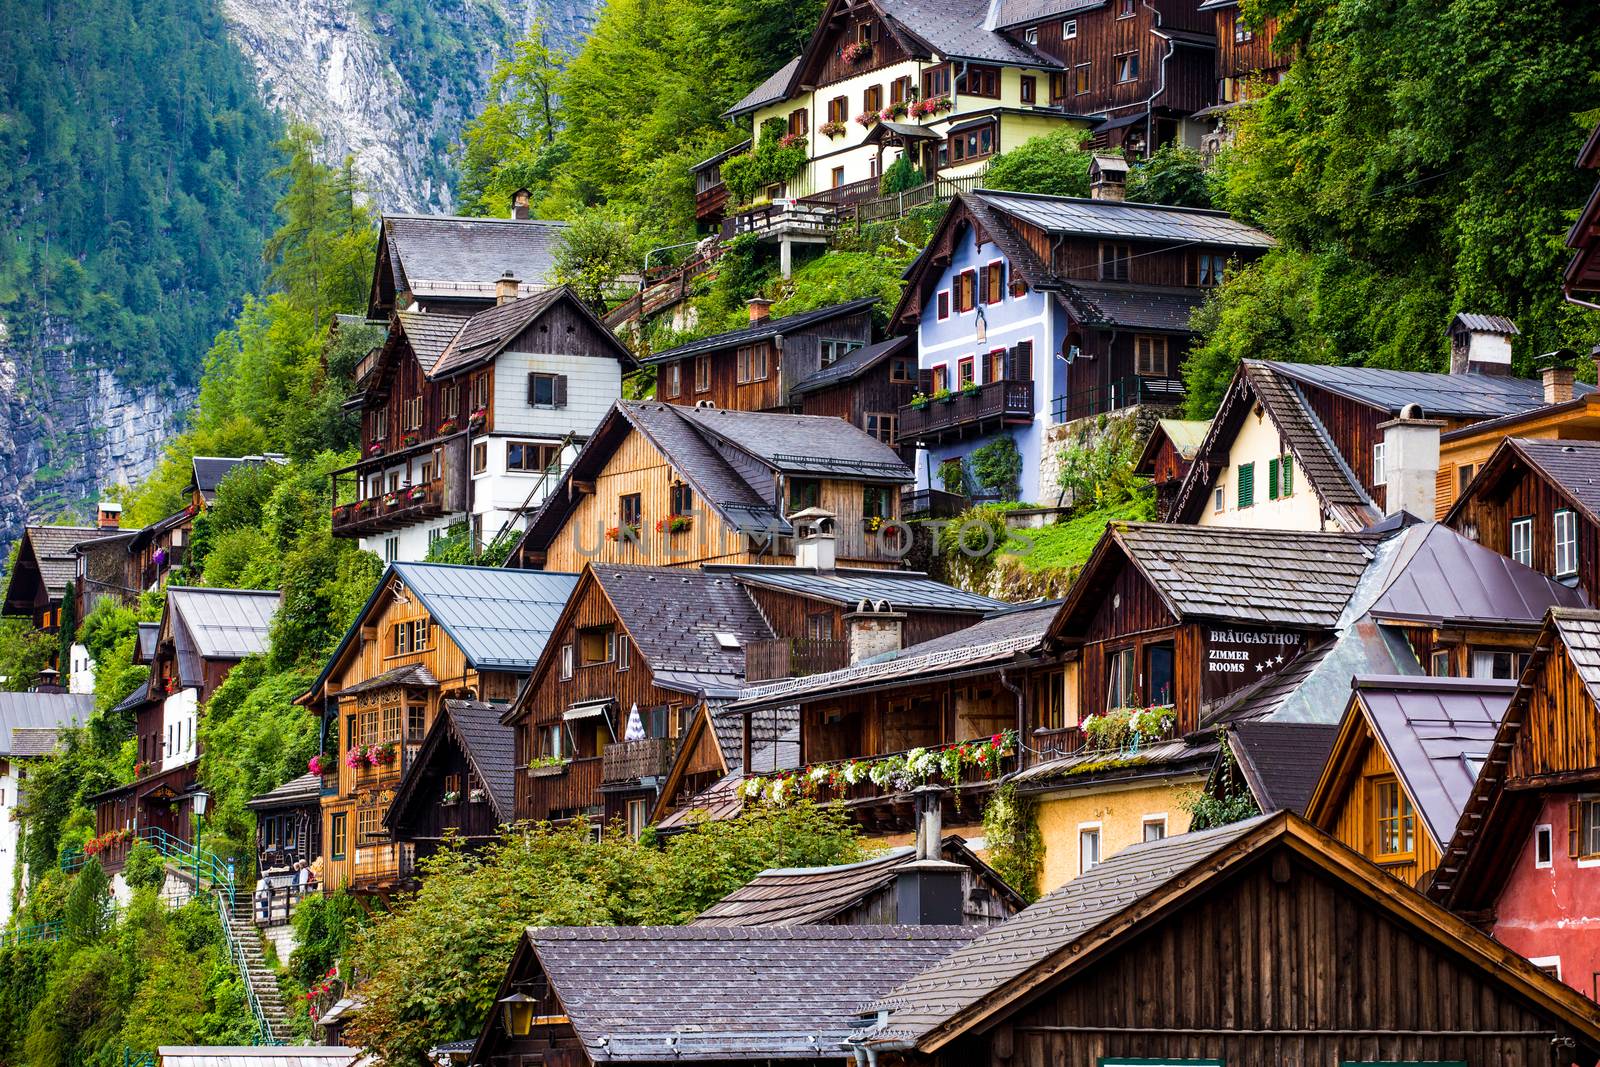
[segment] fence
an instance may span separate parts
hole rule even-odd
[[[1055,397],[1052,402],[1052,422],[1058,424],[1144,404],[1176,405],[1184,399],[1185,389],[1182,379],[1129,376],[1092,389]]]

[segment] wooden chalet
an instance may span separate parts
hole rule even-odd
[[[956,926],[802,926],[528,928],[518,944],[468,1061],[483,1067],[588,1067],[592,1064],[740,1064],[780,1062],[805,1067],[839,1064],[862,1007],[970,940],[977,928]]]
[[[516,278],[502,279],[499,301],[463,315],[455,304],[444,310],[401,309],[394,313],[385,343],[363,367],[358,394],[348,403],[361,413],[361,460],[331,474],[336,502],[331,516],[335,535],[354,538],[389,561],[423,559],[431,542],[455,524],[470,523],[476,543],[487,543],[519,526],[522,516],[554,488],[561,469],[621,394],[621,374],[635,365],[631,353],[566,285],[519,297]]]
[[[299,864],[314,864],[321,855],[321,821],[320,808],[322,783],[320,774],[306,773],[250,800],[246,804],[256,815],[257,870],[262,873],[291,871]]]
[[[119,871],[132,845],[140,838],[166,834],[185,844],[195,840],[191,821],[200,749],[197,730],[211,696],[241,660],[268,651],[271,623],[281,601],[279,592],[179,587],[169,587],[151,657],[149,681],[118,708],[132,714],[137,749],[133,780],[88,798],[95,804],[96,837],[102,846],[97,855],[109,874]]]
[[[417,859],[424,859],[449,840],[476,846],[498,838],[500,829],[516,820],[514,801],[513,730],[500,722],[508,705],[463,699],[446,699],[396,790],[393,801],[383,815],[383,824],[395,841],[411,844]]]
[[[1444,832],[1442,854],[1427,894],[1592,1000],[1600,1000],[1600,612],[1556,608],[1550,614],[1531,659],[1520,678],[1456,824]]]
[[[920,397],[898,410],[897,441],[926,450],[927,463],[919,462],[919,489],[928,489],[929,472],[1005,435],[1011,438],[1024,460],[1017,498],[1037,502],[1056,491],[1037,482],[1050,426],[1143,404],[1174,405],[1183,401],[1182,367],[1192,338],[1191,315],[1232,265],[1256,259],[1273,244],[1270,237],[1221,213],[1099,199],[1065,198],[1006,192],[978,191],[957,195],[929,244],[907,272],[907,285],[891,319],[891,330],[917,337]]]
[[[448,699],[510,703],[542,653],[555,620],[577,583],[576,575],[422,563],[392,563],[308,692],[299,701],[323,719],[322,779],[322,884],[330,890],[345,886],[362,893],[386,894],[411,881],[415,844],[393,840],[384,826],[384,815]]]
[[[1564,272],[1563,289],[1568,301],[1590,308],[1600,308],[1600,180],[1565,238],[1566,244],[1575,251]],[[1600,170],[1600,123],[1596,124],[1580,151],[1577,161],[1578,168],[1592,171]]]
[[[1210,426],[1209,420],[1195,421],[1162,418],[1157,420],[1134,467],[1135,473],[1149,479],[1156,491],[1157,519],[1167,521],[1178,490]]]
[[[60,626],[62,605],[69,588],[78,578],[79,560],[76,550],[79,545],[101,539],[121,536],[122,532],[115,526],[41,526],[25,526],[16,551],[15,562],[8,575],[4,598],[4,615],[28,618],[34,628],[47,633],[56,633]]]
[[[512,218],[485,218],[408,214],[385,214],[381,220],[367,313],[368,320],[388,321],[392,312],[402,309],[464,316],[496,304],[501,281],[509,272],[519,296],[534,296],[554,286],[554,257],[566,222],[530,219],[528,191],[520,190],[513,195]]]
[[[1285,529],[1359,531],[1403,510],[1423,519],[1436,516],[1442,434],[1481,422],[1536,412],[1547,404],[1542,382],[1510,377],[1511,353],[1506,320],[1485,316],[1459,316],[1453,329],[1460,357],[1449,374],[1331,365],[1294,364],[1247,360],[1239,366],[1170,510],[1172,522]],[[1587,394],[1589,387],[1579,385],[1574,395]]]
[[[1215,122],[1215,127],[1202,139],[1201,148],[1209,153],[1232,140],[1227,118],[1231,111],[1262,96],[1283,79],[1295,57],[1294,51],[1278,39],[1279,19],[1271,15],[1260,15],[1244,11],[1238,0],[1202,0],[1197,11],[1212,16],[1215,41],[1215,88],[1211,104],[1197,112],[1193,118]]]
[[[1590,604],[1600,603],[1600,479],[1600,441],[1511,438],[1504,439],[1477,472],[1444,519],[1447,524],[1490,549],[1584,592]]]
[[[1513,680],[1368,676],[1355,678],[1349,705],[1321,776],[1306,807],[1306,819],[1399,880],[1422,888],[1433,876],[1516,686]]]
[[[562,477],[562,481],[530,519],[510,565],[576,571],[586,563],[682,566],[703,563],[785,563],[798,560],[830,570],[836,560],[856,566],[896,567],[909,549],[909,532],[899,525],[900,491],[914,476],[891,447],[836,418],[692,407],[649,401],[618,401]]]
[[[750,325],[643,357],[642,364],[656,368],[656,400],[687,406],[713,406],[740,410],[806,413],[797,387],[818,373],[830,369],[872,343],[872,310],[877,298],[867,298],[777,318],[769,317],[770,300],[750,300]]]
[[[1507,948],[1383,873],[1299,817],[1280,812],[1224,827],[1131,846],[862,1009],[868,1025],[848,1043],[880,1062],[941,1065],[1005,1063],[1026,1067],[1116,1067],[1129,1064],[1226,1064],[1230,1067],[1277,1067],[1282,1064],[1454,1063],[1594,1064],[1600,1056],[1600,1018],[1592,1004]]]

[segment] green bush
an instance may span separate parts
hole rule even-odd
[[[1022,469],[1022,457],[1014,439],[1008,435],[997,438],[993,441],[974,450],[970,455],[973,478],[981,488],[1004,494],[1008,498],[1015,498]]]
[[[892,195],[915,188],[926,183],[927,179],[923,171],[915,165],[909,153],[902,152],[885,170],[880,178],[879,189],[881,195]]]
[[[165,884],[166,874],[165,862],[159,852],[148,841],[138,841],[130,851],[125,861],[122,876],[129,887],[136,890],[143,888],[159,890]]]
[[[1089,171],[1092,155],[1084,149],[1090,135],[1082,129],[1064,128],[1049,134],[1032,138],[1020,145],[992,159],[983,180],[985,188],[1049,195],[1081,197],[1089,195]]]
[[[1212,208],[1211,188],[1205,161],[1200,152],[1174,141],[1162,146],[1147,160],[1134,164],[1129,170],[1125,198],[1130,201],[1196,208]]]
[[[967,485],[966,474],[962,459],[952,459],[941,462],[938,468],[938,478],[944,491],[953,494],[963,496],[967,495]]]

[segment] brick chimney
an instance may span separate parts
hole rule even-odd
[[[512,217],[517,220],[526,220],[530,219],[531,193],[527,188],[520,188],[512,193]]]
[[[101,529],[119,529],[122,506],[119,502],[101,501],[98,506],[97,526]]]
[[[508,270],[496,281],[496,306],[501,305],[517,299],[520,286],[520,282],[512,271]]]
[[[1548,405],[1561,404],[1573,400],[1575,379],[1574,364],[1577,355],[1570,350],[1562,349],[1541,356],[1539,362],[1543,364],[1541,371],[1544,401]]]
[[[941,786],[923,785],[912,791],[916,816],[916,850],[914,859],[897,869],[895,887],[897,922],[902,925],[962,925],[964,917],[964,883],[969,871],[964,865],[942,860],[942,802],[946,790]]]
[[[882,654],[899,651],[903,644],[903,625],[907,614],[892,610],[888,601],[871,602],[864,599],[857,603],[856,609],[842,616],[846,627],[849,659],[851,665]]]
[[[1092,158],[1090,168],[1090,192],[1092,200],[1123,201],[1125,196],[1128,167],[1126,160],[1120,154],[1106,153],[1095,153]]]
[[[770,317],[770,310],[772,301],[762,297],[754,297],[747,301],[749,316],[749,322],[753,325],[767,321]]]
[[[1392,516],[1404,510],[1421,519],[1432,519],[1436,513],[1437,487],[1441,432],[1446,425],[1445,421],[1422,418],[1422,408],[1415,404],[1407,404],[1398,418],[1379,424],[1377,428],[1384,435],[1385,513]]]
[[[1448,330],[1451,346],[1451,374],[1482,374],[1496,376],[1509,376],[1511,372],[1512,352],[1512,338],[1519,335],[1519,330],[1510,319],[1500,316],[1462,312],[1454,318]]]

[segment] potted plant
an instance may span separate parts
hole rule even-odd
[[[778,145],[782,148],[786,148],[801,147],[805,145],[805,138],[803,134],[797,133],[787,133],[778,138]]]
[[[891,121],[908,116],[909,105],[904,101],[897,101],[886,106],[880,113],[880,118],[884,121]]]
[[[408,494],[410,501],[415,502],[423,501],[426,497],[427,493],[427,487],[420,484],[414,486],[410,489]]]
[[[953,403],[955,398],[953,394],[946,388],[941,387],[935,390],[931,398],[933,402]]]
[[[356,771],[367,763],[366,752],[358,745],[345,752],[344,761],[346,767]]]
[[[416,445],[420,439],[418,434],[414,433],[408,433],[403,436],[403,447],[410,447]]]
[[[487,416],[487,408],[481,407],[472,412],[469,417],[469,426],[473,429],[481,429],[486,422]]]
[[[692,528],[692,517],[687,515],[674,515],[658,520],[655,527],[656,532],[674,534],[686,532]]]
[[[387,766],[395,762],[397,755],[397,747],[392,741],[372,745],[368,750],[367,759],[370,765],[374,767]]]
[[[841,47],[839,55],[847,64],[857,65],[867,60],[873,51],[870,42],[856,41]]]
[[[441,798],[441,803],[447,806],[457,804],[460,798],[459,791],[455,790],[449,790],[444,792]]]
[[[629,538],[637,539],[639,534],[639,527],[635,525],[621,525],[611,527],[606,530],[606,537],[608,541],[617,542]]]
[[[919,391],[911,396],[910,405],[914,410],[925,410],[931,402],[931,398],[926,394]]]
[[[468,800],[470,804],[478,804],[485,803],[487,799],[486,791],[481,788],[475,788],[469,791]]]
[[[977,381],[971,381],[962,386],[960,391],[962,396],[971,398],[979,395],[981,391],[981,387]]]
[[[399,501],[399,494],[395,491],[389,491],[383,498],[383,502],[386,507],[393,507],[397,505]]]
[[[384,454],[384,445],[380,442],[375,442],[367,447],[367,455],[370,457],[380,456]]]
[[[819,127],[819,133],[830,138],[837,138],[843,136],[847,133],[847,125],[841,121],[831,121],[823,124]]]
[[[861,126],[869,128],[877,123],[880,117],[877,112],[866,112],[855,117],[855,122]]]
[[[555,756],[539,756],[530,760],[527,771],[529,777],[542,777],[558,775],[564,772],[567,762],[563,757]]]

